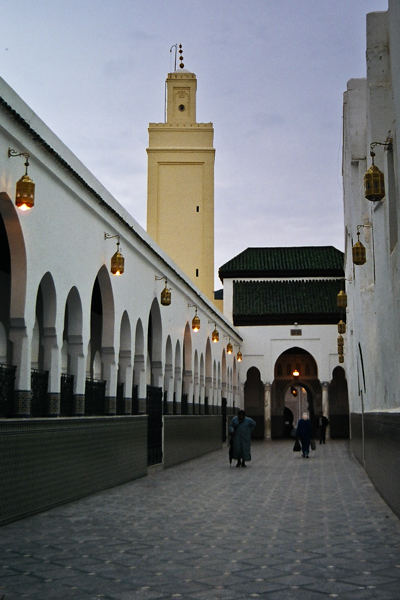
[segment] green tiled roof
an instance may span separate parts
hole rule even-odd
[[[320,276],[324,277],[337,276],[344,276],[344,253],[331,246],[308,246],[302,247],[254,248],[248,248],[219,268],[219,275],[222,281],[225,278],[250,277],[293,277],[302,276],[307,277]]]
[[[241,281],[233,283],[233,316],[235,325],[287,324],[292,324],[296,322],[305,324],[320,323],[337,323],[343,316],[337,306],[337,295],[342,288],[342,280],[304,280],[302,281]]]

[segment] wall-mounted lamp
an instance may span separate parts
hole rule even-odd
[[[384,175],[374,163],[375,154],[372,150],[378,145],[383,146],[386,151],[392,144],[392,139],[389,132],[388,139],[384,142],[372,142],[370,145],[370,155],[372,159],[372,165],[367,171],[364,176],[364,190],[365,198],[371,201],[379,201],[383,199],[385,195]]]
[[[163,276],[155,276],[155,280],[164,280],[165,282],[165,286],[163,290],[161,291],[160,302],[161,300],[161,305],[165,306],[169,306],[171,303],[171,291],[167,286],[167,278]]]
[[[217,329],[216,323],[212,321],[209,321],[209,325],[210,324],[214,323],[214,329],[212,333],[211,338],[212,342],[216,343],[219,342],[219,333]]]
[[[104,236],[104,240],[116,238],[117,240],[117,250],[111,259],[111,265],[110,270],[112,274],[118,276],[124,274],[124,258],[120,252],[120,235],[111,235],[105,232]]]
[[[31,178],[28,175],[29,157],[29,153],[18,153],[15,149],[8,148],[8,157],[16,157],[23,156],[26,160],[25,164],[26,170],[24,175],[16,182],[16,194],[15,203],[18,208],[23,211],[26,211],[30,209],[34,206],[34,197],[35,185]]]
[[[242,354],[240,350],[240,346],[237,354],[237,362],[242,362]]]
[[[197,306],[193,304],[188,304],[188,307],[195,307],[195,314],[192,320],[192,329],[194,332],[198,332],[200,329],[200,319],[197,314]]]
[[[363,244],[359,241],[360,231],[359,231],[361,227],[366,228],[372,227],[372,223],[366,223],[368,224],[358,225],[357,228],[357,232],[358,240],[354,245],[352,249],[352,253],[353,263],[356,265],[361,265],[365,264],[366,260],[366,250]]]

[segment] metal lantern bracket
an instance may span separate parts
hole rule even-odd
[[[27,171],[29,164],[29,157],[30,157],[29,153],[23,152],[18,153],[16,150],[9,148],[8,149],[8,156],[9,158],[14,157],[18,157],[22,156],[25,157],[26,161],[24,164],[26,168],[26,172],[25,175],[27,175]]]

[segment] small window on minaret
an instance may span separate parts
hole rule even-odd
[[[196,206],[196,212],[199,212],[199,206]]]
[[[200,276],[199,275],[199,269],[196,269],[196,277]]]

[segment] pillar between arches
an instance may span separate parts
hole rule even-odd
[[[271,439],[271,383],[268,382],[264,384],[264,439]]]
[[[325,417],[329,420],[329,382],[322,382],[322,410]],[[326,439],[330,439],[330,435],[329,434],[330,428],[328,427],[326,431]]]

